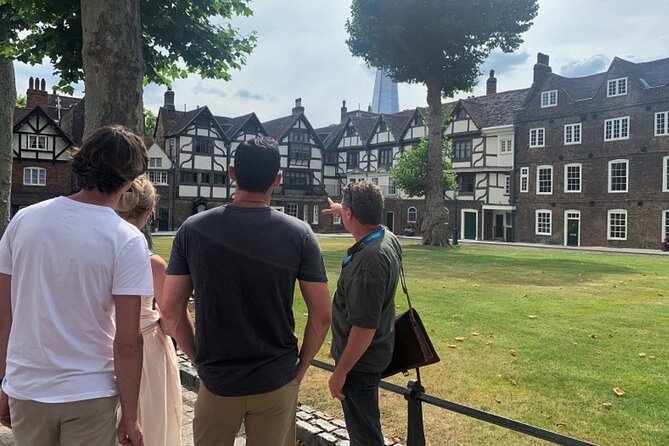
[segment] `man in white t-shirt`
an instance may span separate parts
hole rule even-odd
[[[17,446],[59,445],[64,446],[113,446],[119,441],[125,445],[143,445],[142,431],[137,421],[137,401],[142,362],[142,339],[139,329],[140,295],[152,295],[152,276],[146,241],[140,231],[119,217],[114,210],[121,195],[127,191],[132,180],[146,170],[148,161],[147,152],[142,140],[124,126],[102,127],[89,136],[72,158],[72,168],[81,190],[70,197],[60,197],[38,203],[18,212],[8,226],[0,242],[0,377],[4,376],[0,396],[0,422],[12,428]],[[117,430],[116,409],[120,398],[122,417]]]

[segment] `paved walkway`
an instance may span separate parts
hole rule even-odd
[[[182,446],[193,446],[192,427],[192,423],[194,412],[194,405],[196,397],[196,393],[183,389],[183,416],[182,439]],[[0,446],[14,446],[14,442],[11,430],[4,427],[0,427]],[[246,441],[243,432],[238,435],[234,446],[246,446]]]

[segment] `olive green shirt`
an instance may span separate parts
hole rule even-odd
[[[401,259],[401,247],[399,241],[392,232],[384,228],[383,235],[368,242],[363,239],[352,246],[348,251],[349,261],[344,261],[333,300],[332,315],[332,338],[331,353],[333,358],[338,361],[345,348],[352,326],[376,330],[371,344],[353,368],[354,372],[381,373],[391,361],[394,344],[394,329],[395,309],[394,298],[399,278]]]

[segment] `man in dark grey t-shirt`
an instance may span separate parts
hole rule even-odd
[[[299,383],[324,340],[330,321],[330,301],[325,270],[319,245],[311,229],[306,223],[269,207],[272,191],[280,182],[278,145],[272,138],[261,138],[240,144],[236,149],[235,165],[229,167],[230,178],[238,184],[233,203],[192,216],[181,227],[174,240],[164,288],[166,302],[161,309],[166,331],[176,338],[181,348],[196,365],[202,384],[199,391],[193,427],[196,446],[233,446],[235,436],[244,420],[248,446],[295,446],[295,416]],[[296,279],[308,308],[308,317],[302,348],[298,350],[292,306]],[[195,293],[195,332],[187,311],[187,300],[193,289]]]
[[[384,441],[381,429],[378,399],[378,392],[381,375],[391,361],[394,344],[394,298],[399,276],[401,260],[401,247],[396,237],[381,224],[383,212],[383,198],[380,188],[372,183],[358,182],[347,187],[343,194],[342,205],[330,202],[330,208],[324,212],[340,216],[345,227],[357,241],[348,251],[342,263],[342,269],[333,301],[331,353],[336,362],[336,368],[329,382],[331,395],[341,400],[351,446],[384,446]]]

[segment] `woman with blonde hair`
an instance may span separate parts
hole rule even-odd
[[[143,365],[139,396],[138,418],[144,432],[144,446],[181,446],[182,400],[177,358],[172,342],[160,326],[160,306],[166,266],[165,260],[153,253],[149,253],[153,276],[154,296],[143,296],[140,321],[143,340]],[[143,174],[133,182],[131,188],[121,196],[116,211],[121,217],[141,230],[146,224],[153,211],[158,199],[154,186]]]

